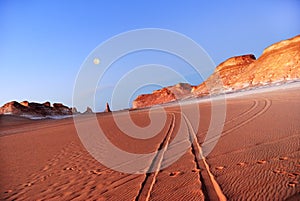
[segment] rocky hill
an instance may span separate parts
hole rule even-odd
[[[144,94],[137,97],[133,102],[133,108],[140,108],[169,102],[184,98],[190,95],[193,88],[194,87],[189,84],[185,83],[178,83],[178,84],[154,91],[152,94]]]
[[[77,111],[76,108],[70,108],[60,103],[54,103],[52,107],[50,103],[50,102],[41,103],[37,103],[25,101],[21,102],[14,101],[7,103],[0,108],[0,114],[4,114],[23,115],[39,117],[51,116],[66,115],[72,115],[74,111],[75,112]]]
[[[164,88],[160,90],[155,91],[151,94],[145,94],[138,97],[133,102],[133,108],[137,108],[148,107],[156,104],[160,104],[181,99],[185,97],[200,97],[212,94],[217,94],[221,92],[232,92],[244,89],[249,89],[260,86],[269,85],[276,83],[284,83],[287,81],[296,80],[300,79],[300,35],[296,36],[296,37],[273,44],[264,50],[262,55],[257,60],[253,54],[233,57],[228,59],[217,66],[213,74],[203,83],[197,86],[191,86],[187,84],[184,84],[183,90],[176,90],[181,88],[182,84]]]

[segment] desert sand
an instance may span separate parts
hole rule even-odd
[[[290,87],[283,87],[273,90],[236,96],[228,95],[226,102],[226,117],[222,134],[212,152],[205,157],[202,154],[202,145],[211,121],[211,106],[210,101],[195,103],[199,105],[200,113],[199,129],[195,132],[188,118],[183,121],[187,124],[182,128],[187,138],[178,142],[191,145],[176,162],[161,170],[152,173],[136,174],[131,174],[119,172],[106,167],[92,157],[82,144],[77,134],[73,119],[69,118],[60,120],[33,120],[6,115],[0,117],[0,196],[2,200],[219,200],[295,200],[300,199],[300,104],[300,84]],[[134,153],[148,153],[159,149],[164,151],[161,157],[155,158],[158,168],[163,167],[175,155],[167,153],[176,153],[176,146],[170,146],[182,117],[177,106],[168,105],[166,111],[168,111],[166,126],[156,135],[150,139],[145,140],[135,139],[123,134],[114,122],[111,113],[97,113],[98,124],[107,130],[107,138],[121,149]],[[130,111],[133,121],[140,126],[145,126],[149,124],[148,109]],[[88,128],[91,115],[82,115],[81,120]],[[153,162],[149,160],[149,168]],[[191,141],[193,135],[197,138]],[[191,107],[188,103],[185,107]]]

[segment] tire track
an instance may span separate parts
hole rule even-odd
[[[249,118],[242,122],[236,126],[227,130],[224,133],[223,131],[223,135],[225,135],[241,127],[255,119],[265,113],[271,106],[272,105],[272,101],[268,99],[264,98],[263,101],[264,99],[265,104],[263,108],[258,112]]]
[[[226,196],[222,192],[221,188],[215,179],[209,168],[209,166],[203,154],[202,149],[195,133],[190,122],[184,114],[179,113],[183,115],[186,125],[187,125],[190,137],[190,141],[192,150],[192,154],[194,155],[194,161],[198,169],[202,170],[204,170],[199,172],[199,174],[200,182],[203,186],[201,190],[203,191],[206,200],[218,200],[223,201],[227,200]],[[230,133],[231,131],[240,127],[254,119],[258,116],[264,113],[269,107],[268,100],[266,100],[265,105],[262,110],[261,110],[250,118],[246,120],[241,124],[230,129],[226,131],[226,133]],[[245,112],[233,118],[226,122],[225,123],[227,124],[246,116],[250,113],[256,110],[259,105],[259,101],[258,100],[254,100],[254,102],[252,106]],[[173,111],[173,114],[178,112]],[[211,138],[210,140],[213,139],[217,139],[215,138]]]
[[[209,168],[209,166],[203,154],[202,149],[195,133],[187,117],[183,114],[184,119],[189,131],[192,153],[194,155],[195,161],[194,161],[198,169],[203,170],[199,172],[200,183],[203,185],[201,189],[205,195],[206,200],[218,200],[223,201],[227,200],[226,196],[223,193],[221,188],[215,179]],[[175,126],[175,117],[174,113],[172,113],[172,120],[168,131],[166,136],[163,141],[160,145],[158,150],[163,150],[155,156],[149,168],[148,172],[155,172],[153,173],[147,173],[145,178],[141,185],[141,187],[135,200],[149,200],[150,198],[151,192],[155,184],[157,176],[159,172],[163,159],[165,151],[167,150],[171,135],[173,130]],[[225,131],[223,134],[228,134],[234,130],[239,128],[244,125],[266,112],[272,104],[270,100],[264,99],[265,104],[263,108],[252,116],[236,126]],[[226,122],[226,125],[236,120],[244,117],[256,110],[258,108],[260,101],[254,99],[254,104],[245,112],[233,118]],[[212,138],[208,140],[213,140],[216,138]]]
[[[236,116],[229,120],[224,123],[227,124],[232,122],[245,116],[246,116],[257,108],[259,104],[259,101],[255,99],[254,102],[254,103],[251,107],[251,108],[246,111],[242,113],[237,116]]]
[[[201,148],[195,133],[189,121],[185,115],[181,113],[179,113],[183,115],[186,125],[187,125],[190,138],[192,153],[194,156],[194,162],[196,165],[197,169],[202,170],[204,171],[199,171],[199,175],[200,183],[203,185],[201,189],[205,196],[206,201],[207,200],[218,200],[223,201],[227,200],[226,196],[223,193],[219,185],[215,179],[209,168],[209,166],[204,156]],[[254,102],[252,106],[245,112],[244,112],[238,116],[234,117],[225,123],[230,123],[247,115],[252,112],[257,108],[259,104],[259,100],[254,100]],[[152,188],[156,180],[153,179]],[[150,196],[150,193],[149,196],[144,200],[148,200]],[[174,113],[178,113],[177,111],[172,111],[174,115]],[[157,171],[155,177],[156,177],[158,173]]]
[[[185,115],[183,114],[184,119],[186,124],[187,125],[190,138],[191,145],[192,147],[192,151],[194,155],[195,161],[196,164],[198,169],[203,170],[199,172],[200,183],[203,185],[203,188],[201,189],[204,193],[206,201],[207,200],[216,200],[225,201],[227,200],[226,196],[222,192],[221,188],[215,179],[209,168],[209,166],[203,154],[202,149],[198,141],[195,133],[193,129],[191,124]]]
[[[255,99],[253,102],[254,102],[252,106],[249,109],[235,117],[233,117],[233,118],[229,120],[224,122],[224,127],[227,123],[228,124],[236,120],[244,117],[245,116],[246,116],[257,108],[259,104],[259,101]],[[209,129],[208,129],[204,131],[203,130],[200,134],[199,132],[200,137],[201,135],[205,135],[208,131]],[[215,130],[217,129],[214,128],[210,128],[210,129]],[[179,112],[174,112],[177,113]]]
[[[198,166],[196,167],[205,171],[199,171],[200,181],[203,185],[203,191],[207,197],[207,200],[218,200],[223,201],[227,200],[226,196],[224,195],[220,186],[215,179],[209,168],[209,164],[207,162],[197,137],[195,133],[191,124],[185,115],[183,115],[185,121],[188,127],[192,149],[192,151],[195,157],[195,161]],[[235,126],[223,132],[222,131],[222,136],[230,134],[233,131],[247,124],[266,112],[272,105],[272,101],[268,99],[263,99],[264,103],[265,103],[262,109],[257,112],[249,118],[241,122]],[[249,110],[234,118],[229,121],[225,122],[226,125],[236,120],[246,116],[255,110],[259,106],[259,101],[255,100],[254,104]],[[205,140],[205,143],[210,143],[216,140],[218,140],[219,136],[213,138]],[[202,134],[204,133],[200,133],[200,135]]]
[[[157,151],[161,150],[154,158],[147,172],[144,180],[141,185],[141,187],[135,199],[137,201],[141,200],[145,200],[148,201],[149,199],[158,174],[162,163],[164,154],[168,147],[171,136],[175,126],[175,116],[172,112],[172,118],[170,126],[166,136],[160,145]]]
[[[247,124],[263,114],[271,107],[272,103],[272,101],[268,99],[265,98],[263,99],[265,104],[261,110],[256,113],[252,116],[243,121],[239,122],[236,126],[234,126],[231,128],[222,132],[222,137],[227,135],[231,133],[233,131]],[[214,137],[209,139],[206,139],[205,142],[207,144],[211,143],[217,140],[218,140],[219,136]],[[250,113],[249,111],[247,114],[243,115],[242,115],[235,119],[238,119],[245,116]],[[229,122],[225,122],[225,125],[231,122],[233,122],[231,121]],[[200,133],[200,135],[202,134],[206,134],[204,133]],[[254,107],[253,111],[255,109]]]
[[[227,199],[223,193],[219,185],[214,178],[213,174],[210,172],[208,163],[203,155],[202,150],[198,141],[195,133],[190,123],[184,115],[186,123],[188,127],[190,137],[192,152],[195,158],[195,163],[198,169],[201,169],[205,171],[199,172],[200,183],[204,185],[201,190],[206,194],[206,199],[211,200],[215,200],[217,199],[222,201]],[[153,173],[147,173],[145,178],[141,185],[141,187],[135,200],[149,200],[150,198],[151,192],[155,184],[157,176],[159,172],[164,155],[165,151],[167,150],[171,135],[173,130],[175,126],[175,117],[174,113],[172,113],[172,118],[169,129],[166,136],[163,140],[158,149],[161,150],[161,153],[156,155],[153,160],[147,172],[155,172]],[[257,109],[258,104],[259,106],[259,101],[255,100],[253,105],[245,112],[233,118],[225,123],[230,123],[247,115]],[[267,105],[266,102],[264,108],[249,119],[243,122],[243,125],[248,123],[253,119],[260,115]],[[230,129],[225,133],[230,132],[234,129],[238,129],[234,127]],[[241,124],[236,127],[242,126]],[[120,164],[121,167],[124,164]],[[192,143],[192,138],[194,140]]]

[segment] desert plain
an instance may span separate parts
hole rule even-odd
[[[116,146],[131,153],[146,153],[162,150],[160,157],[155,157],[145,165],[150,168],[154,163],[156,168],[152,172],[130,173],[115,170],[102,164],[94,158],[83,145],[79,137],[72,117],[59,120],[48,119],[34,120],[8,115],[0,115],[0,194],[1,200],[227,200],[300,200],[300,193],[300,97],[300,83],[295,83],[284,86],[262,89],[238,95],[226,95],[224,105],[227,112],[221,134],[211,152],[204,156],[202,146],[208,132],[212,120],[212,105],[209,98],[205,101],[191,102],[184,105],[187,109],[197,104],[199,108],[200,119],[198,129],[194,129],[188,118],[183,121],[180,109],[176,103],[165,105],[166,117],[165,127],[161,129],[159,133],[148,139],[136,139],[125,134],[119,129],[112,117],[113,113],[100,113],[96,114],[97,121],[106,133],[108,139]],[[144,127],[151,123],[149,116],[149,109],[129,110],[131,118],[137,125]],[[82,115],[79,119],[81,124],[86,126],[88,136],[92,115]],[[177,156],[177,144],[188,145],[177,160],[167,165],[172,158]],[[172,144],[178,131],[179,126],[182,122],[186,123],[180,128],[185,137]],[[134,166],[134,160],[128,163]],[[157,112],[153,117],[161,114]]]

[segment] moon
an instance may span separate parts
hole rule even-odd
[[[94,58],[93,63],[96,65],[98,65],[100,62],[99,58]]]

